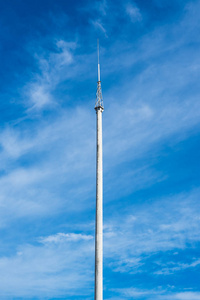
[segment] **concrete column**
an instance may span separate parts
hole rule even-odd
[[[95,240],[95,300],[103,300],[103,176],[102,153],[102,115],[103,107],[100,106],[95,108],[97,116],[97,154],[96,177],[96,219]]]

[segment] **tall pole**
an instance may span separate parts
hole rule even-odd
[[[99,50],[99,41],[98,43],[98,78],[97,85],[96,102],[95,107],[97,119],[97,145],[96,168],[96,215],[95,238],[95,300],[103,300],[103,170],[102,147],[102,113],[104,109],[103,104],[100,76]]]

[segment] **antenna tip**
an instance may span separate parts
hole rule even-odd
[[[97,39],[97,49],[98,61],[98,65],[99,63],[99,39]]]

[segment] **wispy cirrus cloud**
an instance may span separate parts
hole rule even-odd
[[[140,11],[140,10],[135,3],[128,3],[126,6],[126,12],[127,14],[130,18],[132,22],[138,22],[142,21],[142,15]]]
[[[153,255],[156,253],[170,251],[179,249],[180,251],[200,241],[198,233],[200,228],[200,220],[198,214],[199,209],[198,196],[198,190],[195,190],[190,193],[181,195],[177,195],[170,198],[156,200],[153,204],[145,203],[141,205],[136,204],[132,207],[133,215],[130,214],[130,208],[126,218],[120,219],[120,216],[116,216],[110,220],[105,229],[105,256],[108,260],[112,257],[111,267],[118,272],[123,272],[136,273],[142,270],[145,271],[146,260],[150,255],[154,261]],[[199,259],[189,264],[179,263],[176,259],[173,272],[179,271],[182,268],[196,267],[199,263]],[[156,274],[162,274],[163,267],[155,262],[158,270]]]
[[[178,271],[182,271],[186,269],[194,268],[200,265],[200,259],[192,259],[194,260],[190,263],[186,263],[174,262],[168,262],[165,264],[161,264],[160,267],[161,267],[160,270],[155,272],[155,274],[162,275],[166,275],[173,274]]]
[[[89,240],[93,239],[93,236],[89,235],[73,233],[57,233],[57,234],[46,237],[41,237],[39,240],[39,242],[44,243],[57,243],[71,241],[75,241],[75,242],[83,240]]]
[[[92,23],[94,26],[96,28],[103,32],[107,38],[106,30],[104,26],[103,25],[100,20],[94,20],[96,21],[92,21]]]
[[[55,52],[46,53],[40,54],[35,54],[35,58],[38,64],[41,73],[36,74],[32,79],[30,83],[25,86],[25,94],[28,99],[28,102],[30,106],[29,110],[39,110],[47,106],[52,106],[56,105],[55,101],[53,98],[52,94],[56,87],[59,82],[64,79],[63,76],[63,70],[73,63],[73,56],[72,52],[76,47],[76,42],[67,42],[63,40],[58,40],[55,44]]]
[[[156,290],[157,289],[151,290],[145,290],[135,288],[119,289],[113,290],[113,291],[117,296],[117,294],[121,295],[119,296],[108,298],[108,300],[128,299],[132,299],[132,297],[135,299],[144,299],[147,297],[151,300],[155,299],[158,300],[186,300],[198,300],[200,295],[200,292],[196,291],[186,291],[178,293],[174,292],[174,288],[172,287],[167,289],[169,290],[165,290],[161,288]]]
[[[51,124],[44,122],[41,130],[38,126],[30,128],[31,132],[26,128],[15,129],[7,127],[0,135],[1,145],[2,146],[0,156],[4,163],[1,165],[2,173],[0,179],[1,192],[2,218],[7,223],[10,219],[10,214],[12,214],[12,220],[24,216],[49,214],[59,212],[62,206],[61,199],[65,199],[63,205],[68,201],[68,211],[78,206],[72,199],[79,198],[79,208],[81,209],[84,199],[91,196],[94,184],[88,190],[88,185],[84,185],[86,181],[91,180],[94,170],[91,166],[95,160],[94,147],[94,131],[91,124],[92,120],[92,116],[87,111],[81,110],[75,110],[59,117],[59,120],[53,120]],[[76,183],[79,179],[79,188],[76,188],[76,193],[73,192],[73,187]],[[55,196],[55,190],[59,191],[59,195]],[[82,139],[76,139],[81,133]],[[26,161],[28,160],[32,161],[27,166]],[[86,132],[90,132],[89,136],[86,137]],[[89,121],[84,123],[84,118]],[[36,156],[37,160],[32,159]],[[87,168],[88,173],[84,172]],[[63,192],[68,186],[67,191]],[[81,198],[78,196],[81,192]],[[83,191],[83,190],[85,190],[85,197]]]
[[[74,298],[81,296],[87,297],[92,291],[90,286],[93,279],[92,264],[91,256],[93,256],[94,245],[90,238],[80,234],[70,233],[72,234],[58,235],[56,243],[54,235],[54,243],[51,236],[48,241],[43,239],[42,245],[33,245],[27,244],[19,246],[15,254],[9,257],[0,257],[1,276],[0,285],[1,289],[1,293],[5,299],[13,299],[13,297],[19,297],[29,299],[35,296],[41,299],[44,297],[60,297],[62,298],[68,296]],[[63,238],[65,239],[65,243],[60,243]],[[7,277],[9,277],[9,282],[7,282]]]

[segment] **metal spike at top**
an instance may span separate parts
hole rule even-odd
[[[99,63],[99,39],[97,39],[97,49],[98,61],[98,65]]]
[[[98,81],[100,81],[100,69],[99,56],[99,39],[97,39],[97,49],[98,63]]]
[[[100,74],[100,70],[99,55],[99,38],[97,41],[97,48],[98,64],[98,78],[97,85],[96,100],[95,109],[99,107],[103,109],[103,102],[102,91],[101,87]]]

